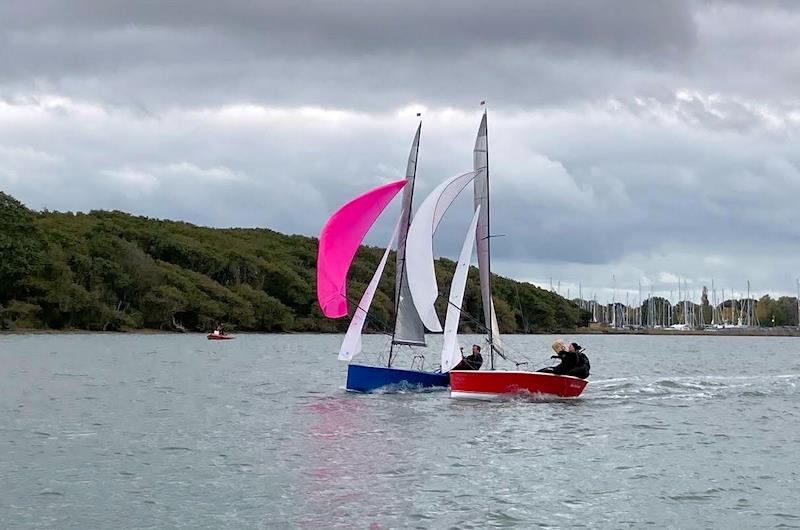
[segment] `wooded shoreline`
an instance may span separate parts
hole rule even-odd
[[[208,332],[221,322],[241,331],[274,332],[345,332],[350,319],[329,320],[323,317],[316,301],[317,238],[299,235],[286,235],[268,229],[208,228],[181,222],[147,218],[116,211],[92,211],[88,213],[32,211],[12,197],[0,191],[0,329],[94,330],[99,331],[147,330]],[[493,275],[494,302],[501,333],[548,332],[588,325],[590,314],[564,298],[531,284]],[[390,330],[394,312],[394,259],[390,259],[372,304],[366,332]],[[351,301],[360,299],[385,249],[362,246],[350,270],[347,296]],[[468,315],[476,316],[471,322],[483,320],[477,268],[470,269],[463,306],[462,332],[480,331],[478,324],[470,325]],[[456,263],[440,258],[435,265],[439,287],[449,285]],[[441,319],[446,311],[446,299],[441,296],[436,305]]]
[[[747,330],[737,330],[733,329],[716,331],[700,330],[626,330],[575,328],[552,331],[547,331],[524,333],[507,333],[503,335],[516,336],[558,335],[562,334],[577,335],[636,335],[659,336],[713,336],[736,337],[800,337],[800,328],[754,328]],[[135,329],[123,329],[112,331],[100,331],[76,329],[45,329],[29,328],[27,329],[0,330],[0,336],[7,335],[49,335],[72,334],[101,335],[106,334],[157,335],[161,334],[195,336],[204,338],[208,331],[188,331],[183,333],[175,331],[143,328]],[[344,331],[307,331],[301,332],[291,331],[275,332],[244,330],[240,331],[232,330],[230,335],[342,335]],[[381,332],[366,332],[367,335],[379,335]]]

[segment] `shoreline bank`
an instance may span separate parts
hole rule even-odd
[[[698,336],[765,337],[800,337],[800,327],[776,327],[774,328],[730,328],[715,330],[683,330],[661,329],[642,329],[586,328],[564,329],[555,331],[522,333],[503,333],[510,336],[521,335],[636,335],[669,336],[683,335]],[[59,330],[45,329],[16,329],[14,330],[0,330],[0,336],[7,335],[50,335],[69,334],[102,335],[132,334],[151,335],[158,334],[181,335],[207,335],[208,331],[194,331],[180,332],[151,329],[131,329],[119,331],[98,331],[74,329],[63,329]],[[310,331],[306,332],[277,332],[243,331],[230,330],[228,334],[235,335],[343,335],[343,332]],[[369,335],[379,333],[364,333]]]

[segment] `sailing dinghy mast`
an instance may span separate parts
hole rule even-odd
[[[499,329],[491,292],[490,210],[489,191],[488,131],[487,124],[487,111],[484,106],[484,111],[473,151],[473,168],[476,175],[474,182],[474,210],[480,209],[476,235],[476,241],[484,318],[487,330],[487,339],[490,349],[490,369],[495,370],[495,352],[503,356],[499,334]],[[485,101],[481,101],[481,105],[485,106]]]
[[[484,126],[485,172],[486,192],[485,196],[486,206],[486,234],[485,234],[487,261],[487,290],[489,294],[490,309],[488,312],[488,340],[490,347],[490,369],[495,370],[495,351],[493,329],[497,325],[494,310],[493,299],[491,293],[491,246],[490,217],[489,172],[488,147],[488,109],[485,108],[485,101],[484,103]],[[480,204],[476,204],[476,208],[479,220]],[[475,185],[477,188],[478,183],[476,178]]]
[[[394,345],[426,346],[425,331],[421,320],[414,305],[407,279],[406,256],[406,245],[410,226],[413,218],[412,211],[421,128],[420,120],[409,155],[406,172],[406,186],[403,193],[401,216],[399,222],[399,238],[397,243],[396,264],[395,316],[389,353],[387,367],[391,367]]]

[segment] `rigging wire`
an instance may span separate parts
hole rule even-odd
[[[534,363],[532,358],[507,343],[504,348],[513,352],[519,358],[524,360],[520,362],[505,353],[501,353],[495,349],[495,345],[490,345],[502,358],[514,364],[516,368],[526,365],[533,365],[534,370],[539,366],[543,366],[548,362]],[[390,327],[387,322],[361,307],[359,302],[354,301],[349,295],[344,297],[358,309],[361,309],[365,314],[365,320],[369,321],[376,326],[377,333],[388,337],[392,337],[392,333],[388,331]],[[447,304],[452,306],[459,310],[461,315],[465,317],[470,323],[475,325],[482,334],[488,333],[488,329],[478,318],[451,302],[440,293],[439,297],[446,300]],[[406,345],[411,352],[413,349],[410,345]]]
[[[522,362],[518,362],[510,356],[496,352],[504,359],[514,363],[517,368],[524,365],[529,365],[533,363],[533,360],[525,354],[510,345],[506,344],[504,349],[513,351],[516,355],[525,360]],[[451,302],[440,293],[439,297],[447,300],[447,304],[451,305],[457,309],[465,316],[467,320],[476,325],[481,332],[487,332],[488,328],[474,316],[464,310]],[[495,348],[493,344],[489,347]],[[534,367],[538,366],[540,366],[537,363]]]
[[[394,333],[389,331],[390,327],[387,322],[360,306],[360,300],[358,303],[350,297],[342,295],[358,309],[361,309],[365,314],[365,320],[370,322],[375,325],[377,333],[386,337],[393,341]],[[405,346],[407,350],[400,349],[408,353],[414,353],[414,348],[410,345],[397,344],[396,346]],[[383,353],[376,353],[375,355],[378,362],[382,363],[384,354],[389,352],[384,351]],[[384,350],[391,347],[391,342],[389,345],[384,344],[383,349]],[[426,356],[422,355],[423,364]],[[427,352],[427,347],[422,349]],[[363,356],[365,352],[362,351]]]
[[[387,330],[389,330],[389,326],[387,322],[380,318],[376,316],[368,310],[361,307],[360,302],[356,302],[348,296],[344,296],[348,301],[355,306],[357,310],[360,309],[365,313],[365,320],[370,321],[374,324],[376,324],[382,329],[377,329],[378,333],[383,335],[392,336],[393,334]]]

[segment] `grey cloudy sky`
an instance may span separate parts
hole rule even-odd
[[[482,98],[489,101],[493,231],[507,235],[493,243],[496,272],[547,285],[551,276],[574,295],[578,282],[605,299],[614,273],[618,289],[635,289],[639,280],[661,292],[676,290],[678,276],[697,289],[714,277],[717,285],[742,291],[749,278],[756,293],[792,293],[799,274],[797,200],[800,187],[799,167],[800,5],[790,2],[648,0],[475,2],[267,1],[261,2],[59,1],[26,2],[11,0],[0,4],[0,187],[37,209],[82,210],[110,208],[216,226],[261,226],[315,236],[329,213],[355,193],[402,175],[418,111],[425,113],[419,168],[419,198],[442,179],[469,169]],[[436,241],[437,252],[454,258],[469,216],[466,199],[453,210]],[[376,226],[368,241],[376,245],[388,238],[390,218]]]

